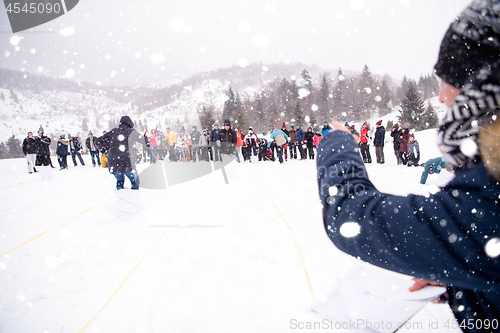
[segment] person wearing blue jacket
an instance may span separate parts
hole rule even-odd
[[[301,158],[301,160],[305,160],[306,159],[305,152],[303,148],[303,144],[305,139],[305,133],[298,123],[296,125],[295,144],[298,147]]]
[[[429,174],[440,174],[441,170],[445,169],[446,167],[446,163],[443,159],[442,157],[436,157],[425,162],[424,166],[424,170],[422,173],[420,183],[425,185]]]
[[[438,131],[438,146],[447,166],[454,170],[455,178],[437,193],[424,196],[414,195],[402,196],[390,195],[378,191],[370,181],[358,152],[355,140],[337,123],[331,124],[334,129],[321,140],[317,161],[319,191],[323,209],[323,223],[328,236],[337,247],[348,254],[377,266],[421,279],[410,290],[416,290],[432,281],[446,286],[448,302],[463,332],[498,332],[500,313],[500,157],[499,148],[500,142],[500,44],[489,43],[500,40],[500,14],[498,1],[474,1],[450,27],[442,43],[436,72],[443,80],[439,100],[450,108],[442,119]],[[359,232],[355,235],[343,234],[343,223],[357,224]]]
[[[268,149],[270,147],[272,142],[275,141],[276,145],[277,156],[281,165],[283,162],[283,149],[284,145],[290,141],[289,136],[281,130],[275,128],[271,135],[267,145]]]
[[[335,131],[330,132],[322,139],[318,149],[317,163],[319,192],[323,210],[323,223],[329,238],[339,249],[359,259],[389,270],[427,280],[436,281],[447,285],[451,305],[459,321],[470,318],[481,320],[500,318],[500,259],[498,251],[491,257],[485,252],[486,248],[497,246],[500,241],[500,184],[488,175],[485,166],[481,163],[455,177],[442,191],[426,197],[417,195],[399,196],[382,193],[376,189],[369,179],[353,136],[338,127],[334,126]],[[359,227],[359,232],[354,238],[342,235],[343,223],[356,223]]]
[[[69,142],[65,140],[65,136],[66,135],[62,134],[59,139],[57,143],[56,153],[58,162],[60,166],[60,171],[66,169],[68,169],[67,158],[69,154],[68,145],[69,147]]]
[[[329,123],[325,119],[324,126],[324,128],[323,126],[321,133],[323,137],[326,133],[327,133],[332,129]]]

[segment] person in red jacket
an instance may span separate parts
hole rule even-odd
[[[148,132],[146,129],[147,137],[148,139],[151,144],[150,159],[150,164],[154,164],[156,163],[157,147],[156,136],[157,138],[157,129],[153,130],[155,131],[152,130]]]
[[[409,136],[409,132],[407,127],[403,125],[401,132],[400,151],[399,149],[400,154],[400,158],[404,166],[405,165],[406,165],[408,161],[408,155],[407,151]]]
[[[369,149],[369,140],[371,135],[371,131],[367,122],[364,122],[362,126],[361,132],[360,135],[360,141],[359,145],[362,157],[364,163],[370,163],[372,162],[371,155]]]

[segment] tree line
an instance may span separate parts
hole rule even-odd
[[[400,85],[395,87],[390,76],[385,76],[380,79],[373,76],[366,64],[360,74],[348,75],[340,68],[334,77],[326,72],[321,77],[318,84],[314,84],[309,72],[304,68],[299,78],[277,78],[266,85],[265,88],[251,96],[244,96],[230,87],[226,92],[226,100],[222,110],[217,110],[214,106],[209,104],[201,106],[199,112],[200,121],[203,127],[211,128],[215,122],[221,122],[225,119],[231,119],[234,125],[245,130],[250,126],[259,132],[268,133],[273,125],[280,128],[283,122],[305,126],[321,127],[325,120],[330,121],[334,119],[341,121],[360,121],[367,120],[373,115],[383,116],[393,111],[395,105],[401,105],[402,111],[402,117],[400,122],[419,130],[437,126],[435,113],[430,106],[426,109],[423,101],[427,99],[438,95],[440,85],[436,75],[432,74],[420,78],[418,82],[404,77]]]

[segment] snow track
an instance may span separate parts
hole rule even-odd
[[[209,332],[297,332],[291,326],[291,320],[314,323],[318,320],[303,311],[333,287],[338,279],[343,277],[355,260],[335,248],[324,231],[317,189],[315,161],[289,161],[283,164],[268,162],[239,164],[231,163],[226,169],[229,184],[226,184],[221,171],[163,190],[139,190],[144,210],[138,214],[119,219],[110,214],[102,205],[114,195],[115,179],[105,170],[86,166],[53,173],[53,179],[42,179],[41,175],[27,175],[25,168],[25,160],[0,160],[0,172],[8,176],[0,188],[3,194],[0,232],[0,332],[16,333],[27,332],[73,333],[80,332]],[[419,169],[389,165],[369,166],[368,171],[376,186],[406,195],[419,179]],[[449,313],[435,305],[415,318],[425,323],[429,319],[449,317]],[[139,173],[150,164],[139,164]],[[396,182],[387,182],[387,173]]]

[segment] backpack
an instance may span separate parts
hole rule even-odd
[[[276,145],[281,147],[282,146],[286,144],[287,142],[287,141],[284,135],[280,133],[280,134],[277,135],[275,139]]]

